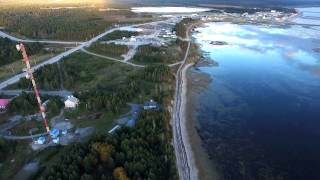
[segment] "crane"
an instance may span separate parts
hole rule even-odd
[[[39,91],[37,87],[35,79],[33,75],[33,71],[32,71],[28,55],[27,54],[25,47],[22,43],[16,45],[17,50],[22,53],[23,59],[24,64],[25,62],[26,68],[26,78],[31,80],[33,88],[36,98],[36,99],[38,103],[40,112],[45,126],[46,130],[49,135],[50,132],[50,128],[48,124],[48,121],[46,117],[45,107],[42,104],[42,102],[40,96]]]

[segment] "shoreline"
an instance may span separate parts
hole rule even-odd
[[[199,179],[199,170],[197,166],[196,167],[196,162],[193,150],[189,132],[188,131],[188,125],[186,116],[187,104],[187,72],[193,64],[188,64],[183,67],[183,68],[181,72],[182,76],[181,77],[182,81],[181,96],[181,105],[179,110],[181,115],[181,134],[184,144],[187,157],[188,164],[190,165],[190,178],[195,180]]]
[[[184,123],[186,130],[186,134],[188,140],[186,142],[190,147],[190,153],[192,153],[193,164],[197,170],[197,175],[198,179],[205,180],[216,180],[220,179],[216,167],[215,163],[210,158],[208,154],[206,149],[203,147],[203,143],[197,131],[198,123],[196,118],[197,98],[199,97],[200,93],[204,91],[207,87],[211,81],[210,77],[207,75],[196,71],[191,67],[189,67],[184,75],[186,88],[185,89],[186,93],[184,97],[186,103],[184,105],[185,112]]]

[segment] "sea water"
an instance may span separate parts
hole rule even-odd
[[[207,89],[196,98],[196,118],[199,124],[197,128],[204,145],[210,156],[216,163],[220,172],[225,179],[245,180],[256,179],[302,179],[315,180],[320,178],[320,53],[313,50],[320,47],[320,31],[317,25],[320,16],[319,9],[307,9],[306,14],[295,22],[308,24],[308,26],[297,25],[287,26],[255,25],[242,25],[227,23],[208,23],[196,29],[193,36],[208,59],[217,62],[218,66],[203,67],[199,69],[200,72],[208,74],[212,80]],[[228,45],[213,45],[212,41],[224,41]],[[315,26],[309,25],[316,21]]]

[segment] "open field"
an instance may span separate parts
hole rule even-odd
[[[157,47],[158,46],[147,45],[143,45],[139,47],[138,46],[137,52],[134,56],[132,60],[132,62],[136,63],[137,64],[168,64],[175,63],[181,61],[181,60],[183,56],[183,51],[180,46],[175,43],[170,44],[172,45]]]
[[[21,61],[16,61],[10,64],[4,65],[5,66],[0,66],[0,80],[3,80],[9,77],[10,77],[15,74],[22,72],[22,69],[25,68],[25,64]],[[54,54],[40,54],[38,55],[30,56],[30,61],[31,65],[35,65],[40,63],[49,58],[54,56]]]
[[[91,45],[88,49],[91,52],[106,56],[119,59],[123,59],[124,58],[120,56],[126,54],[129,50],[128,46],[124,45],[117,45],[113,43],[111,44],[101,44],[101,42],[99,41]]]

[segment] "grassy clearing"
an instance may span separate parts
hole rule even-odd
[[[134,63],[146,65],[155,64],[168,64],[175,63],[179,61],[183,58],[183,53],[182,49],[175,43],[168,46],[164,46],[158,47],[150,45],[145,45],[138,47],[137,53],[135,55],[132,60]]]
[[[129,107],[123,107],[118,113],[114,113],[106,109],[106,110],[98,112],[87,111],[82,109],[77,109],[73,111],[67,112],[65,114],[66,118],[70,119],[72,123],[73,124],[78,128],[91,127],[95,127],[96,131],[101,133],[105,133],[113,127],[115,123],[115,119],[118,119],[121,114],[124,114],[130,111]]]
[[[25,64],[21,61],[16,61],[10,64],[5,65],[0,67],[0,81],[10,77],[16,74],[21,73],[23,68],[25,68]],[[54,56],[54,54],[37,54],[39,55],[30,56],[30,62],[32,66],[36,65]]]
[[[126,54],[129,50],[128,46],[124,45],[118,45],[111,43],[113,44],[101,44],[101,42],[99,41],[90,46],[88,50],[95,53],[103,55],[110,57],[119,59],[123,59],[124,58],[120,56]]]

